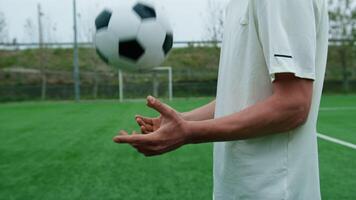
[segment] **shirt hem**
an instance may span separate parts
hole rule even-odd
[[[275,69],[269,71],[271,72],[269,72],[272,82],[275,80],[275,74],[282,73],[291,73],[295,75],[296,77],[306,79],[315,80],[315,75],[314,73],[302,72],[295,70],[291,69],[287,69],[283,67],[278,67]]]

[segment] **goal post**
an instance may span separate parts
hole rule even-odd
[[[156,72],[167,71],[168,81],[168,95],[169,101],[172,101],[173,99],[173,72],[172,67],[168,66],[162,66],[160,67],[156,67],[152,69],[152,73],[155,74]],[[124,100],[124,84],[123,77],[124,79],[124,74],[122,70],[119,70],[118,72],[119,90],[119,98],[120,102],[123,102]],[[153,86],[153,91],[157,90],[156,89],[155,87],[156,87],[154,83]],[[151,76],[154,78],[155,80],[155,76]]]
[[[166,66],[168,67],[157,67],[152,70],[155,71],[167,71],[168,73],[168,88],[169,100],[172,101],[173,99],[173,76],[172,67]]]
[[[119,87],[119,98],[120,102],[123,102],[124,101],[123,90],[123,74],[122,70],[118,70]]]

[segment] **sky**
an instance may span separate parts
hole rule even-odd
[[[38,34],[37,5],[40,4],[45,17],[42,18],[44,37],[44,42],[69,42],[73,41],[73,4],[72,0],[0,0],[0,10],[4,15],[6,19],[8,32],[8,38],[11,42],[15,37],[18,42],[38,42]],[[173,27],[176,41],[190,41],[206,39],[206,25],[208,22],[208,0],[153,0],[157,6],[163,8],[167,13]],[[105,8],[115,5],[119,0],[77,0],[78,20],[78,28],[81,30],[88,30],[93,26],[95,17]],[[87,31],[79,31],[79,39],[83,41],[87,40],[90,35]],[[32,25],[32,35],[24,28],[29,21]],[[224,5],[229,0],[214,0],[219,4]]]

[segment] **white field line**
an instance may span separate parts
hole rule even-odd
[[[321,106],[320,111],[332,111],[347,110],[356,110],[356,107],[351,106],[349,107],[322,107]]]
[[[356,150],[356,145],[349,142],[344,141],[328,136],[319,133],[318,136],[321,139],[337,144]],[[349,110],[356,110],[356,107],[322,107],[321,106],[320,111],[332,111]]]
[[[356,150],[356,145],[351,143],[340,140],[329,136],[324,135],[319,133],[318,136],[321,139],[337,144],[342,145],[342,146],[350,148]]]

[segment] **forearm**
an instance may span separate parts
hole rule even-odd
[[[303,107],[286,105],[286,102],[279,101],[277,97],[273,96],[261,102],[238,113],[217,119],[197,122],[188,122],[187,128],[190,133],[190,142],[193,143],[216,142],[223,141],[230,141],[253,138],[259,137],[271,134],[285,132],[293,129],[304,123],[306,119],[304,115],[305,111]]]
[[[214,118],[215,108],[215,100],[211,102],[210,103],[189,112],[182,113],[183,120],[184,119],[188,121],[198,121],[209,120]]]
[[[273,86],[273,92],[272,96],[240,112],[221,118],[213,119],[215,111],[215,101],[209,104],[193,111],[185,114],[185,118],[173,109],[151,96],[147,97],[147,105],[157,111],[162,115],[158,118],[152,119],[146,119],[150,124],[152,131],[145,131],[144,134],[134,134],[130,135],[126,132],[121,132],[121,136],[115,137],[114,140],[118,143],[126,143],[130,144],[140,152],[148,156],[160,155],[176,149],[186,144],[195,143],[229,141],[253,138],[275,133],[280,133],[292,130],[301,125],[306,121],[309,111],[311,103],[313,87],[313,81],[301,79],[296,77],[292,74],[277,74]],[[195,120],[204,120],[202,121],[193,121]]]

